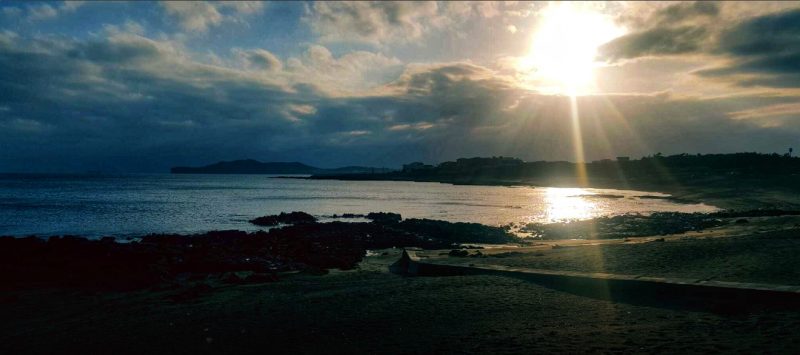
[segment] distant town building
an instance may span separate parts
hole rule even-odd
[[[626,162],[630,161],[630,157],[624,156],[620,156],[615,159],[619,162]]]

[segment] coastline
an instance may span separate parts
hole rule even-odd
[[[95,352],[136,353],[149,352],[236,353],[260,353],[267,348],[282,353],[304,353],[325,351],[399,353],[434,351],[444,353],[471,352],[514,353],[533,349],[544,352],[603,352],[626,351],[686,353],[691,352],[748,351],[790,352],[800,340],[800,335],[795,330],[800,321],[800,313],[793,310],[711,308],[706,310],[598,299],[556,290],[516,278],[483,275],[442,277],[402,277],[388,273],[388,266],[400,257],[400,249],[378,250],[351,271],[333,271],[326,275],[290,274],[278,282],[241,285],[216,283],[210,290],[199,290],[194,298],[174,299],[172,288],[127,292],[92,292],[58,289],[4,291],[0,304],[0,313],[7,322],[0,322],[0,348],[10,353],[36,353],[58,348]],[[553,249],[551,245],[531,246],[529,258],[544,250],[563,253],[593,246]],[[482,258],[448,258],[453,262],[479,262]],[[704,242],[706,237],[725,233],[717,229],[693,240]],[[673,237],[664,242],[644,244],[667,248]],[[486,256],[494,262],[514,259]],[[587,249],[596,261],[602,255]],[[130,334],[136,334],[137,341],[131,341]],[[752,229],[764,228],[753,222]],[[495,253],[486,248],[481,253]],[[641,253],[630,254],[641,259]]]
[[[670,200],[686,203],[703,203],[725,209],[777,208],[782,209],[800,209],[800,189],[787,187],[785,183],[775,187],[770,179],[757,179],[753,181],[731,183],[724,180],[705,181],[688,184],[668,184],[649,182],[621,181],[613,180],[591,180],[586,183],[580,183],[574,180],[536,180],[524,179],[504,180],[479,178],[466,180],[405,178],[388,175],[372,174],[363,175],[357,174],[349,175],[314,175],[307,177],[290,177],[298,179],[321,180],[366,181],[397,181],[430,182],[457,185],[500,186],[521,186],[537,188],[548,187],[609,189],[664,193],[669,195]]]
[[[172,348],[176,352],[216,353],[221,352],[253,353],[268,348],[291,352],[317,352],[326,351],[399,353],[418,352],[479,352],[512,353],[532,349],[545,352],[598,352],[639,351],[650,352],[763,351],[786,352],[800,342],[794,330],[800,323],[796,309],[705,307],[596,298],[500,275],[407,278],[389,273],[388,267],[399,258],[403,246],[423,247],[418,255],[453,265],[485,264],[561,271],[634,273],[648,277],[686,277],[719,281],[752,282],[796,285],[800,275],[800,264],[792,262],[800,251],[800,219],[793,210],[754,210],[749,206],[776,206],[757,196],[758,191],[742,191],[736,196],[724,187],[697,196],[727,200],[722,206],[746,206],[735,213],[722,212],[698,218],[693,214],[662,215],[680,222],[678,228],[663,232],[621,219],[614,227],[629,228],[631,236],[573,240],[567,236],[480,248],[430,242],[430,233],[441,233],[441,228],[418,221],[404,231],[415,238],[398,244],[397,231],[367,222],[339,222],[280,224],[268,232],[223,231],[191,236],[161,235],[131,244],[161,260],[190,260],[191,268],[180,263],[144,262],[161,270],[136,287],[95,287],[120,275],[138,275],[111,267],[109,273],[92,279],[93,258],[81,270],[56,265],[49,256],[41,271],[46,281],[26,285],[7,278],[26,274],[5,266],[0,315],[10,322],[0,322],[0,351],[12,353],[44,352],[56,348],[94,352],[139,353]],[[90,245],[94,256],[116,249],[111,240],[88,242],[58,238],[62,244]],[[444,233],[453,236],[472,235],[475,239],[458,239],[461,245],[479,244],[488,233],[478,225],[475,233]],[[283,243],[259,244],[274,233],[286,235]],[[272,269],[251,268],[256,264],[270,261]],[[670,196],[686,202],[693,193]],[[135,266],[129,259],[116,259],[112,252],[111,259]],[[61,283],[69,273],[77,283]],[[639,191],[660,191],[655,189],[624,186]],[[774,192],[764,197],[784,198]],[[131,342],[131,332],[141,341]],[[615,199],[616,194],[596,198]],[[722,221],[706,224],[706,218]]]

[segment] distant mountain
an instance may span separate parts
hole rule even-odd
[[[356,173],[360,174],[379,173],[384,173],[392,171],[392,169],[355,166],[351,166],[332,169],[324,169],[311,166],[298,162],[262,162],[251,159],[246,160],[224,161],[201,167],[175,167],[171,168],[171,173],[176,174],[313,174],[317,175],[334,174],[351,174]]]

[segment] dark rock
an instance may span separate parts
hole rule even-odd
[[[254,273],[249,275],[244,279],[244,283],[251,284],[262,283],[275,282],[279,280],[277,274],[271,273]]]
[[[620,199],[626,197],[622,195],[608,194],[591,194],[589,195],[579,195],[580,197],[585,198],[608,199]]]
[[[517,252],[502,252],[504,253],[488,254],[489,257],[502,258],[517,256],[522,255],[525,253]]]
[[[481,257],[485,256],[479,251],[475,251],[477,252],[469,256],[472,257]]]
[[[208,278],[208,274],[204,273],[189,273],[187,279],[187,281],[202,281],[207,279]]]
[[[595,239],[623,238],[634,237],[677,234],[689,231],[697,231],[726,224],[718,215],[697,213],[661,212],[657,212],[649,215],[629,214],[597,218],[588,220],[574,221],[547,224],[531,223],[520,230],[545,239],[568,239],[580,236],[590,236]]]
[[[74,236],[54,237],[49,239],[0,237],[0,290],[36,287],[74,287],[98,289],[131,290],[189,283],[208,279],[209,275],[227,283],[272,282],[280,272],[299,271],[314,274],[325,274],[330,269],[352,270],[361,262],[367,250],[378,250],[399,247],[414,247],[430,249],[451,249],[458,243],[488,243],[515,239],[500,228],[471,224],[424,220],[399,221],[399,215],[383,213],[395,223],[359,222],[300,223],[251,233],[240,231],[214,231],[195,235],[153,234],[141,237],[140,242],[118,243],[113,239],[92,240]],[[469,256],[469,251],[461,250],[458,255]],[[240,277],[235,273],[250,274],[247,278]],[[295,219],[309,221],[309,218]]]
[[[449,242],[454,244],[467,243],[502,244],[517,242],[521,240],[501,227],[496,227],[473,223],[453,223],[444,221],[424,219],[406,219],[392,227],[408,232],[425,237]]]
[[[449,256],[454,257],[465,257],[469,256],[469,252],[465,250],[452,249],[448,254]]]
[[[345,213],[340,215],[335,214],[330,217],[333,218],[340,218],[347,219],[362,218],[366,218],[366,215],[362,214]]]
[[[0,304],[12,304],[18,302],[20,299],[20,297],[16,295],[9,295],[5,296],[0,296]]]
[[[755,209],[751,210],[745,210],[741,211],[733,210],[728,210],[716,212],[709,214],[709,216],[717,218],[729,218],[752,217],[766,217],[787,216],[791,216],[800,215],[800,211],[796,210],[768,209]]]
[[[303,273],[312,275],[319,276],[327,275],[329,272],[329,270],[325,269],[310,267],[303,269],[302,271]]]
[[[367,213],[366,218],[371,220],[376,223],[389,224],[401,222],[402,218],[400,214],[388,212],[372,212],[368,214]]]
[[[224,273],[220,279],[221,282],[229,284],[242,284],[244,280],[237,275],[236,273],[231,272],[229,273]]]
[[[278,215],[271,215],[259,217],[251,220],[248,222],[261,226],[275,226],[279,224],[293,224],[314,223],[318,220],[311,215],[304,212],[294,211],[296,212],[286,213],[282,212]]]
[[[201,283],[185,289],[184,289],[177,293],[172,295],[168,296],[168,298],[176,302],[184,302],[198,298],[213,291],[212,287],[204,283]]]

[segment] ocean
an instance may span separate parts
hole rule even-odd
[[[344,213],[395,212],[406,218],[427,218],[458,222],[475,222],[491,225],[583,219],[627,213],[650,213],[660,211],[703,212],[716,211],[715,207],[702,204],[682,204],[660,199],[641,199],[636,196],[664,194],[636,191],[599,189],[481,186],[463,186],[435,183],[379,181],[347,181],[288,179],[264,175],[182,175],[160,174],[84,175],[2,174],[0,178],[0,235],[25,236],[79,235],[90,237],[112,236],[117,237],[139,236],[151,233],[172,233],[187,234],[232,229],[251,231],[262,229],[247,222],[254,217],[283,212],[304,211],[326,220],[332,220],[331,215]],[[618,197],[612,198],[597,196],[610,194]]]

